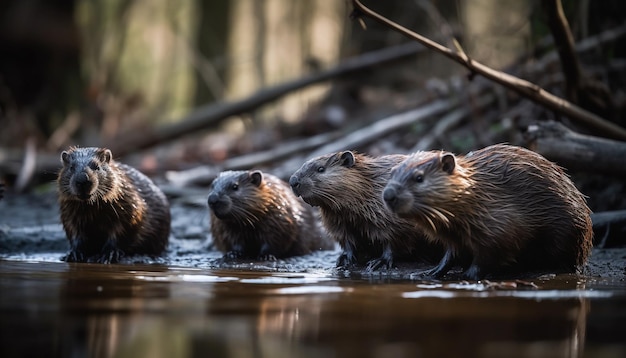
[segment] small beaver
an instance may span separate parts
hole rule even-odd
[[[372,157],[350,151],[345,151],[320,156],[307,161],[290,177],[290,184],[295,194],[302,197],[304,201],[313,206],[319,206],[324,226],[329,233],[340,245],[343,250],[337,261],[337,267],[344,267],[362,263],[362,257],[371,256],[376,257],[367,263],[367,269],[392,268],[394,256],[428,261],[440,259],[442,252],[441,248],[427,242],[420,231],[413,222],[400,218],[387,210],[382,199],[382,191],[388,179],[391,168],[407,157],[399,154]]]
[[[314,211],[293,195],[288,185],[274,175],[257,171],[224,171],[213,181],[207,204],[210,209],[211,231],[215,245],[221,251],[225,253],[224,258],[230,259],[243,258],[252,258],[262,260],[269,260],[307,254],[317,250],[328,250],[333,248],[333,242],[324,235],[316,220]]]
[[[443,243],[448,248],[438,266],[428,273],[438,278],[448,271],[460,254],[471,254],[471,263],[464,273],[465,278],[477,280],[489,274],[518,274],[524,271],[555,270],[561,272],[573,272],[584,265],[591,249],[593,235],[589,209],[583,196],[560,167],[536,153],[521,147],[498,144],[456,158],[452,153],[436,151],[415,153],[392,170],[391,178],[383,193],[383,198],[389,208],[402,217],[409,218],[420,226],[430,240]]]
[[[160,189],[156,187],[148,177],[131,167],[113,160],[110,149],[92,147],[84,148],[73,147],[61,154],[62,168],[57,178],[61,220],[72,249],[64,259],[69,262],[86,262],[115,263],[123,256],[136,254],[161,255],[167,247],[170,229],[170,213],[168,201]]]

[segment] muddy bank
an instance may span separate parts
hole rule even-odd
[[[170,198],[172,209],[172,233],[167,254],[160,258],[139,257],[125,258],[122,263],[145,263],[198,268],[252,270],[272,272],[322,272],[341,276],[362,277],[368,279],[379,277],[399,279],[421,279],[420,272],[425,268],[409,263],[398,263],[398,267],[391,270],[372,273],[361,271],[353,271],[335,270],[334,264],[340,251],[338,247],[334,250],[318,252],[308,255],[270,262],[225,262],[221,260],[221,254],[212,248],[208,227],[209,223],[204,190],[199,190],[195,195]],[[0,218],[0,259],[59,262],[69,248],[58,217],[58,208],[54,192],[45,192],[37,194],[17,195],[9,194],[0,203],[0,210],[3,214]],[[586,275],[592,277],[603,277],[622,278],[626,277],[626,248],[617,247],[604,249],[594,249],[586,270]],[[448,278],[454,279],[458,277],[457,273],[453,272]]]

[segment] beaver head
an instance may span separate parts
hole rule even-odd
[[[261,171],[226,171],[221,173],[213,182],[211,186],[211,191],[208,197],[208,205],[213,214],[218,218],[224,220],[233,220],[245,222],[255,221],[259,219],[254,214],[259,207],[258,200],[254,200],[258,196],[263,183],[263,175]]]
[[[312,206],[322,206],[339,208],[355,200],[355,196],[364,195],[364,193],[359,194],[360,188],[369,188],[370,184],[365,181],[359,172],[360,168],[359,163],[361,156],[350,151],[346,151],[320,156],[306,161],[290,178],[289,183],[294,193]]]
[[[465,170],[458,165],[456,157],[451,153],[435,151],[414,153],[401,163],[392,169],[390,179],[384,189],[382,197],[387,207],[392,211],[402,217],[420,217],[434,226],[434,222],[449,223],[455,203],[470,184],[465,175]]]
[[[116,178],[111,173],[110,167],[112,159],[112,154],[109,149],[92,147],[86,148],[81,148],[73,147],[67,151],[63,151],[61,155],[61,161],[63,165],[58,177],[59,189],[62,195],[66,198],[92,203],[97,200],[106,199],[107,195],[115,186]]]

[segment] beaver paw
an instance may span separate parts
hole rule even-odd
[[[424,272],[425,276],[436,278],[440,278],[444,276],[450,269],[454,264],[454,258],[455,256],[453,250],[447,249],[444,254],[438,265],[431,269]]]
[[[223,259],[226,260],[236,260],[240,259],[244,256],[242,251],[236,250],[232,250],[227,252],[223,255]]]
[[[262,261],[270,261],[274,262],[277,261],[277,258],[272,254],[262,254],[257,257],[257,260]]]
[[[355,256],[352,252],[347,251],[343,251],[340,255],[337,260],[336,267],[339,268],[347,268],[355,266],[357,264],[357,260]]]
[[[477,281],[482,279],[485,275],[484,270],[483,270],[478,266],[474,264],[472,264],[463,274],[463,278],[467,280],[472,280]]]
[[[121,250],[117,248],[111,248],[105,251],[104,251],[99,255],[93,257],[88,260],[88,262],[92,262],[106,264],[116,263],[120,261],[121,258],[125,256],[125,253]]]
[[[369,261],[366,266],[366,271],[370,272],[375,271],[379,269],[391,269],[393,266],[393,262],[392,260],[385,257],[379,257],[381,258],[374,259]]]
[[[62,261],[71,262],[85,262],[86,260],[84,255],[82,251],[76,250],[71,250],[68,254],[61,259]]]

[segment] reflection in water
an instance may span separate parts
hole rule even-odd
[[[336,278],[326,275],[173,269],[157,266],[38,264],[0,261],[0,357],[36,355],[107,357],[188,357],[203,356],[226,357],[407,357],[425,356],[492,357],[510,356],[555,357],[574,357],[591,352],[606,353],[607,346],[623,355],[625,346],[620,334],[598,336],[599,327],[623,327],[626,290],[619,291],[609,298],[606,291],[587,290],[579,280],[554,278],[534,281],[538,288],[494,289],[465,283],[438,284],[404,281],[380,283]]]
[[[63,356],[112,357],[122,344],[137,335],[136,326],[127,322],[141,321],[145,311],[149,312],[160,301],[168,301],[169,289],[167,285],[138,285],[132,273],[121,270],[115,265],[103,265],[69,264],[59,291],[59,311],[61,326],[57,333],[56,339],[64,343],[59,348]],[[167,268],[155,266],[151,268],[153,275],[165,272]]]

